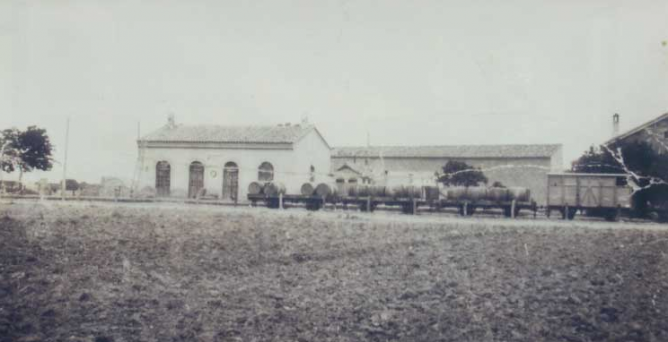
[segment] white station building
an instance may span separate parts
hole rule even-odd
[[[143,137],[138,141],[140,166],[137,178],[138,189],[153,189],[158,197],[192,197],[204,196],[232,202],[246,202],[248,185],[254,181],[269,181],[275,178],[285,185],[288,193],[298,193],[302,183],[309,181],[324,181],[331,169],[331,148],[317,129],[309,124],[262,126],[223,126],[203,125],[199,126],[176,124],[171,116],[168,123],[159,129]]]

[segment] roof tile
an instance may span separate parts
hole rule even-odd
[[[314,127],[309,125],[305,126],[300,125],[262,126],[228,126],[206,125],[184,125],[171,126],[167,125],[143,137],[142,140],[149,142],[181,142],[204,143],[261,143],[270,144],[293,143],[299,140],[309,132]]]

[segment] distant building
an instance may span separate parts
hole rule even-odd
[[[452,146],[403,146],[381,147],[348,147],[334,148],[332,152],[332,172],[339,182],[364,182],[363,178],[369,179],[366,181],[389,186],[404,184],[425,185],[436,185],[436,172],[442,173],[442,167],[450,160],[462,161],[472,166],[481,168],[491,184],[497,181],[507,186],[519,186],[529,188],[535,201],[540,204],[546,203],[547,173],[563,170],[562,145],[474,145]]]
[[[129,185],[130,183],[119,178],[115,177],[102,177],[99,186],[94,188],[86,192],[92,196],[95,196],[95,192],[97,192],[97,195],[103,197],[130,197],[130,189]]]
[[[606,145],[610,145],[621,142],[634,142],[643,141],[649,143],[658,153],[668,153],[668,112],[654,119],[621,134],[618,134],[619,128],[619,115],[617,114],[613,115],[613,138],[604,143]]]
[[[183,197],[210,196],[229,201],[245,201],[249,184],[254,181],[270,181],[275,179],[286,186],[288,193],[298,193],[302,184],[310,180],[323,181],[330,170],[330,147],[316,128],[306,123],[299,125],[247,126],[177,125],[171,117],[168,124],[140,139],[138,143],[142,168],[139,177],[138,188],[154,187],[158,196]]]

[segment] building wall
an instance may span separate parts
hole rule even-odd
[[[546,203],[547,189],[547,176],[549,172],[561,171],[561,155],[560,151],[551,158],[491,158],[485,159],[473,158],[469,159],[453,158],[386,158],[382,161],[378,158],[342,158],[334,157],[332,165],[335,170],[346,164],[356,170],[371,170],[375,183],[390,186],[408,184],[421,185],[437,185],[435,172],[442,172],[442,167],[450,160],[462,161],[472,166],[481,168],[489,181],[489,185],[496,181],[500,182],[509,187],[516,186],[529,188],[535,201],[541,205]],[[384,170],[388,170],[387,176],[384,175]]]
[[[295,153],[301,157],[295,159],[295,166],[299,172],[310,173],[310,168],[312,164],[315,168],[315,172],[313,176],[315,182],[331,182],[330,172],[331,166],[331,150],[323,139],[321,135],[313,129],[311,132],[295,144]],[[299,189],[303,183],[303,178],[300,177],[299,187],[295,193],[300,193]]]
[[[646,142],[650,144],[654,150],[660,153],[668,153],[668,140],[665,136],[666,132],[668,132],[668,120],[663,120],[652,125],[634,134],[627,137],[622,140],[629,142],[635,142],[642,141]]]
[[[315,132],[311,132],[296,144],[293,150],[241,149],[209,149],[187,148],[146,148],[143,168],[139,181],[139,188],[150,187],[155,188],[156,164],[160,161],[167,161],[171,166],[170,187],[171,197],[187,197],[190,166],[192,162],[199,161],[204,165],[204,184],[207,194],[214,194],[222,198],[223,170],[225,164],[230,161],[236,163],[239,169],[239,187],[238,198],[239,202],[246,202],[248,185],[252,182],[258,180],[258,168],[262,162],[270,162],[274,168],[274,180],[281,182],[286,186],[288,193],[298,193],[302,184],[308,180],[310,166],[314,165],[317,170],[330,170],[330,158],[329,149],[319,137],[314,137]]]

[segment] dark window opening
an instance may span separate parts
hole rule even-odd
[[[272,181],[274,178],[274,169],[272,164],[268,162],[264,162],[259,166],[258,175],[258,180],[261,181]]]
[[[189,170],[189,177],[188,198],[194,198],[199,197],[204,187],[204,165],[200,162],[195,161],[191,163]]]
[[[161,161],[156,164],[156,192],[158,196],[169,196],[170,192],[171,172],[171,168],[169,163],[165,161]]]
[[[222,196],[224,200],[231,200],[236,202],[238,197],[238,185],[239,169],[236,163],[232,162],[229,162],[224,165],[223,174],[223,187]]]

